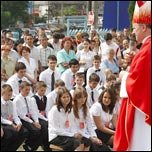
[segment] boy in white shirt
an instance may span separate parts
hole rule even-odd
[[[86,87],[84,86],[85,84],[85,80],[84,73],[80,72],[77,72],[75,75],[75,84],[72,90],[70,90],[70,92],[73,98],[73,96],[74,90],[79,87]]]
[[[22,81],[20,87],[20,89],[21,93],[15,97],[14,101],[13,99],[13,105],[15,109],[16,107],[17,113],[18,115],[21,120],[22,124],[28,129],[29,133],[29,135],[26,141],[25,140],[25,145],[23,145],[23,148],[28,151],[36,150],[40,145],[41,143],[41,126],[39,122],[37,113],[35,109],[35,106],[31,99],[28,95],[30,91],[30,84],[28,82],[24,81]]]
[[[13,106],[13,104],[11,100],[13,90],[12,89],[10,85],[6,84],[5,83],[2,87],[1,94],[1,126],[3,129],[5,133],[4,135],[5,135],[1,142],[1,150],[4,151],[12,151],[12,150],[16,151],[18,148],[23,142],[28,135],[28,131],[22,124],[17,114],[16,110]]]
[[[97,87],[98,84],[100,80],[100,78],[96,73],[92,73],[89,77],[89,82],[87,86],[86,85],[86,89],[88,96],[88,104],[89,108],[96,102],[98,101],[99,93],[96,87]]]
[[[24,63],[20,62],[17,62],[15,66],[15,69],[16,73],[9,78],[6,83],[7,84],[8,84],[12,87],[13,91],[12,99],[16,97],[20,92],[20,85],[22,81],[27,81],[28,83],[28,80],[25,76],[26,71],[26,67]],[[31,88],[30,95],[30,96],[34,95],[32,94],[32,90]]]
[[[45,112],[47,101],[47,97],[45,95],[46,90],[47,86],[44,82],[45,81],[38,81],[36,84],[36,92],[37,90],[36,94],[32,97],[32,100],[35,104],[35,110],[37,111],[38,119],[39,117],[39,122],[41,126],[41,130],[42,142],[42,147],[44,151],[50,151],[51,149],[49,148],[48,137],[48,118],[47,120]]]
[[[100,66],[101,62],[101,57],[97,55],[95,55],[93,59],[93,67],[90,67],[87,71],[87,84],[89,80],[89,76],[93,73],[96,73],[100,78],[100,82],[98,86],[99,88],[100,85],[104,85],[106,82],[106,76],[103,70],[103,68],[102,70]]]
[[[48,65],[49,67],[45,70],[42,72],[41,73],[39,77],[39,81],[44,81],[47,86],[47,89],[45,95],[49,94],[50,92],[54,90],[54,84],[56,80],[60,78],[60,73],[58,69],[56,67],[57,63],[57,59],[55,55],[50,55],[48,58]]]
[[[79,70],[79,63],[77,59],[71,59],[69,63],[70,68],[65,71],[61,76],[61,78],[65,83],[66,88],[69,90],[73,89],[74,84],[75,85],[74,81],[76,72]]]

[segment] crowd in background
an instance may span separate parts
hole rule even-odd
[[[119,74],[121,70],[129,70],[131,62],[125,61],[125,55],[131,51],[135,57],[140,46],[137,42],[134,35],[133,36],[128,28],[124,28],[123,31],[117,31],[114,28],[104,35],[104,42],[101,42],[100,37],[96,30],[92,29],[90,33],[82,32],[77,33],[74,37],[67,36],[55,32],[49,40],[45,34],[45,30],[39,28],[36,39],[27,31],[24,32],[21,39],[15,42],[12,36],[11,32],[2,33],[1,38],[1,140],[1,147],[4,151],[17,150],[20,145],[24,142],[23,148],[27,151],[31,151],[36,150],[39,146],[43,147],[44,151],[51,151],[50,144],[58,145],[65,150],[90,151],[109,151],[113,146],[113,141],[121,104],[120,89],[121,81]]]

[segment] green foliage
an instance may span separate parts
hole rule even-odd
[[[72,5],[72,6],[65,7],[63,13],[64,11],[64,15],[77,15],[77,10],[76,6]]]
[[[35,24],[40,23],[46,23],[46,19],[47,21],[46,17],[43,17],[35,16]]]
[[[21,21],[26,22],[28,21],[28,15],[29,17],[27,10],[28,12],[28,1],[1,1],[1,25],[2,27],[0,28],[4,28],[15,25],[17,21]]]
[[[130,29],[132,32],[132,20],[135,6],[136,1],[130,1],[129,7],[128,10],[130,23]]]
[[[54,16],[59,16],[60,14],[60,10],[54,10]]]

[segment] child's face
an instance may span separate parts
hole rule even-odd
[[[70,67],[72,72],[75,73],[79,70],[79,65],[71,65],[71,67]]]
[[[97,60],[95,60],[94,59],[93,64],[95,67],[95,68],[99,68],[101,63],[101,61]]]
[[[64,93],[61,97],[61,101],[64,108],[65,107],[70,103],[70,95],[68,93]]]
[[[26,70],[27,69],[22,69],[17,72],[17,76],[20,78],[23,78],[25,76]]]
[[[80,107],[85,103],[86,99],[87,98],[83,96],[77,99],[77,103],[79,106]]]
[[[111,87],[111,85],[117,80],[110,80],[108,81],[107,81],[106,85],[107,87]]]
[[[111,102],[111,98],[109,93],[107,92],[105,92],[103,96],[103,97],[102,101],[105,106],[109,106]]]
[[[38,89],[37,90],[38,95],[43,96],[44,96],[46,91],[46,87],[42,87]]]
[[[75,78],[75,82],[78,86],[82,86],[84,82],[84,79],[79,77],[77,77]]]
[[[91,89],[97,88],[95,87],[97,86],[99,82],[93,81],[89,81],[89,85]]]
[[[28,96],[28,95],[30,91],[30,86],[25,86],[27,87],[21,88],[21,94],[24,96]]]
[[[87,41],[84,41],[83,44],[84,45],[84,49],[89,49],[90,45],[91,44]]]
[[[49,60],[48,63],[49,68],[54,71],[56,66],[57,62],[56,60]]]
[[[12,96],[13,91],[12,93],[12,91],[8,92],[4,92],[2,95],[3,99],[6,101],[10,100]]]

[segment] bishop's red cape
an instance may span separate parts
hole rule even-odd
[[[117,151],[124,151],[128,149],[130,144],[132,133],[134,120],[135,108],[136,108],[145,113],[145,122],[151,125],[151,93],[150,95],[151,89],[151,37],[149,37],[144,43],[137,54],[134,58],[132,62],[126,82],[126,89],[128,94],[128,98],[123,98],[122,101],[118,122],[114,139],[114,150]]]

